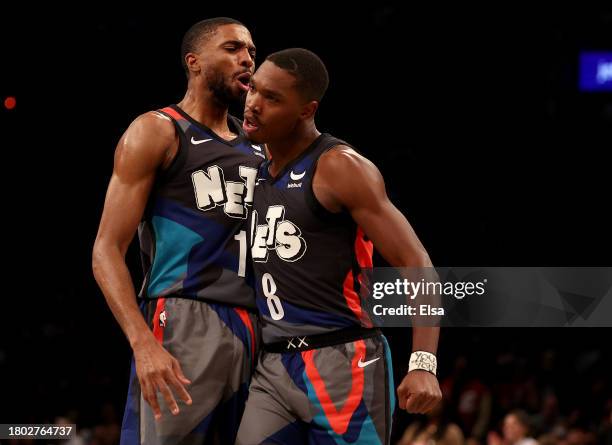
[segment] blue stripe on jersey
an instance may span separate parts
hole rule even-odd
[[[161,198],[156,201],[153,211],[153,222],[157,218],[170,221],[175,224],[177,230],[181,230],[188,234],[188,240],[169,241],[171,251],[182,254],[181,271],[184,275],[183,289],[197,288],[201,287],[201,279],[200,272],[213,266],[237,272],[239,267],[239,259],[237,255],[225,250],[228,235],[235,233],[225,225],[205,216],[202,212],[192,210],[168,199]],[[162,269],[152,269],[151,283],[164,273],[163,282],[169,286],[176,283],[177,273],[166,276],[169,271],[167,266]],[[161,237],[168,237],[165,233],[158,233],[158,229],[153,223],[157,246]],[[159,258],[158,250],[156,246],[154,263],[164,264],[164,260]],[[164,289],[160,286],[156,286],[155,290],[159,292]],[[232,220],[232,224],[241,224]],[[149,292],[150,297],[156,295]]]
[[[234,148],[241,152],[245,154],[252,155],[254,154],[254,150],[248,141],[245,141],[233,147]],[[263,148],[261,152],[263,155]],[[262,162],[263,160],[265,158],[262,158]]]
[[[293,172],[298,175],[307,170],[312,165],[313,161],[313,155],[308,155],[292,166],[292,170],[287,170],[284,175],[280,178],[274,183],[274,187],[282,189],[285,189],[290,181],[294,182],[296,181],[290,180],[290,172]],[[306,178],[303,179],[306,180]]]
[[[156,200],[153,212],[154,215],[169,219],[185,227],[201,236],[203,238],[217,240],[223,240],[228,234],[228,226],[220,224],[206,217],[204,212],[193,210],[173,201],[162,198]]]
[[[202,237],[188,228],[170,219],[158,216],[152,217],[152,223],[155,233],[155,252],[148,289],[148,295],[152,297],[159,296],[165,290],[186,276],[188,267],[188,258],[193,246],[203,241]]]
[[[357,325],[356,321],[326,312],[320,312],[292,305],[285,300],[282,300],[282,305],[284,312],[284,316],[281,321],[296,324],[306,324],[318,326],[323,326],[343,328]],[[259,295],[259,291],[256,299],[257,307],[261,314],[266,317],[271,318],[270,312],[266,297]]]

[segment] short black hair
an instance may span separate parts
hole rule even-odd
[[[329,85],[329,78],[327,70],[321,59],[314,53],[308,50],[301,48],[291,48],[276,52],[268,56],[266,60],[271,62],[280,68],[286,70],[296,78],[296,87],[304,97],[308,101],[312,100],[321,101]]]
[[[218,17],[200,21],[191,26],[184,36],[182,41],[181,48],[182,65],[185,70],[186,74],[188,74],[188,69],[185,60],[186,53],[196,52],[198,48],[204,41],[212,36],[220,26],[232,24],[239,25],[245,27],[245,25],[239,21],[228,17]]]

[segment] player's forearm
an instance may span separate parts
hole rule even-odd
[[[389,202],[386,207],[386,211],[379,214],[373,220],[367,219],[367,222],[373,222],[369,227],[376,248],[391,266],[397,268],[401,276],[409,281],[418,282],[422,280],[431,281],[437,280],[437,275],[429,255],[405,217]],[[412,351],[420,350],[436,354],[440,328],[432,325],[440,318],[432,317],[426,319],[416,318],[413,322],[413,332]],[[420,299],[438,307],[440,303],[440,295],[416,296]],[[377,230],[380,227],[386,227],[384,231]],[[384,219],[392,223],[385,225]],[[399,234],[393,237],[389,234]],[[425,327],[419,323],[427,324]],[[383,219],[379,219],[382,215]]]
[[[127,338],[133,348],[141,341],[151,334],[138,307],[133,283],[123,255],[118,247],[105,246],[97,243],[93,252],[92,266],[95,278],[106,299],[108,305]]]
[[[427,282],[437,281],[437,275],[429,256],[425,250],[420,245],[414,249],[412,254],[407,257],[400,260],[399,264],[403,267],[402,274],[406,279],[417,282],[423,280]],[[423,326],[413,325],[412,351],[424,351],[429,352],[435,355],[437,350],[440,330],[438,326]],[[416,297],[437,307],[440,305],[440,295],[417,296]],[[433,323],[436,318],[439,322],[439,317],[429,318],[427,320],[416,317],[415,323],[423,323],[428,324]],[[408,251],[408,248],[403,251]]]
[[[437,351],[440,328],[438,327],[420,327],[414,326],[412,329],[412,351],[424,351],[429,352],[435,355]]]
[[[395,267],[412,268],[432,268],[433,264],[427,251],[410,225],[403,215],[397,211],[399,221],[397,222],[398,230],[398,238],[393,248],[395,259],[391,264]]]
[[[367,226],[361,225],[365,232],[373,241],[376,248],[392,267],[403,268],[429,268],[433,266],[427,251],[420,241],[415,232],[405,217],[391,202],[387,202],[378,212],[372,211],[367,213],[372,217],[366,219]]]

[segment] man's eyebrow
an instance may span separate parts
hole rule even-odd
[[[275,90],[264,88],[259,90],[266,94],[275,98],[282,98],[284,97],[283,94]]]
[[[226,40],[228,41],[224,41],[221,45],[223,45],[232,44],[241,47],[248,47],[249,49],[256,50],[256,48],[255,46],[244,41],[238,40]]]
[[[275,90],[273,90],[266,88],[265,87],[260,89],[256,84],[255,80],[252,76],[249,82],[262,92],[268,94],[277,98],[284,98],[283,94]]]

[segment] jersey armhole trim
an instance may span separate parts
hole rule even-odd
[[[352,220],[352,218],[348,211],[343,207],[341,211],[336,213],[329,210],[322,205],[315,195],[313,188],[313,184],[314,178],[320,157],[331,149],[341,145],[349,145],[339,140],[337,142],[321,151],[321,152],[315,161],[312,166],[312,172],[308,181],[305,195],[305,199],[308,206],[314,214],[316,216],[324,221],[339,221]]]
[[[157,110],[155,111],[169,118],[173,123],[175,130],[179,137],[177,152],[174,158],[166,169],[160,168],[158,172],[159,182],[166,182],[173,178],[185,165],[187,158],[187,144],[186,137],[177,121],[171,116],[161,110]]]

